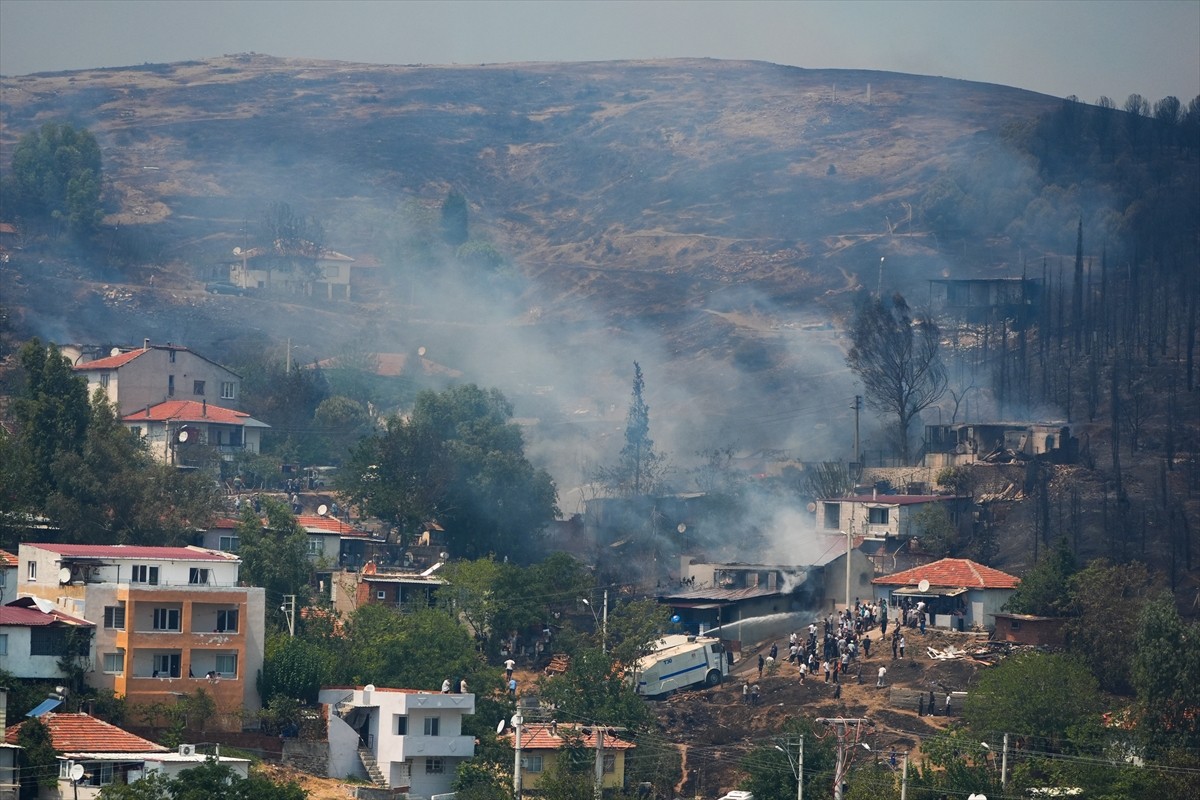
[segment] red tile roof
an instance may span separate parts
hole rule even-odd
[[[17,558],[14,554],[0,549],[0,566],[9,567],[13,567],[18,566],[19,563]]]
[[[79,371],[110,369],[117,369],[149,351],[142,349],[136,349],[130,351],[107,357],[75,365],[74,370]]]
[[[878,578],[872,581],[875,585],[894,586],[916,586],[923,580],[928,580],[931,587],[1006,589],[1015,589],[1021,580],[1017,577],[966,559],[947,558],[936,562]]]
[[[187,400],[172,400],[126,415],[122,420],[127,422],[152,421],[170,421],[201,422],[227,424],[244,424],[248,422],[262,424],[250,417],[248,413],[225,408],[210,404]]]
[[[74,752],[109,753],[169,752],[169,749],[83,713],[59,713],[49,712],[39,718],[50,730],[53,746],[56,750],[68,754]],[[5,732],[5,743],[16,744],[20,724],[8,727]]]
[[[598,745],[594,728],[584,728],[576,724],[557,724],[556,733],[551,734],[551,725],[547,723],[529,723],[521,726],[521,749],[526,750],[557,750],[567,746],[571,739],[578,737],[586,748],[594,749]],[[606,750],[627,750],[637,747],[632,743],[618,738],[613,732],[605,730],[603,745]],[[509,733],[505,736],[511,744],[513,734]]]
[[[123,559],[192,560],[219,561],[232,561],[238,558],[231,554],[194,547],[130,546],[132,545],[91,545],[36,543],[26,545],[65,556],[92,558]]]
[[[0,606],[0,625],[10,625],[24,627],[43,627],[59,622],[77,626],[95,627],[93,623],[83,619],[69,615],[57,609],[52,609],[48,612],[44,612],[34,605],[10,605]]]
[[[299,515],[296,519],[298,524],[313,533],[313,529],[339,534],[356,534],[361,535],[366,533],[330,516],[306,515]]]

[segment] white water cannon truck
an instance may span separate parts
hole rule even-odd
[[[662,637],[658,642],[655,650],[638,661],[634,688],[638,694],[649,697],[659,697],[681,689],[703,686],[711,687],[720,684],[728,673],[729,665],[725,647],[719,639],[676,634]]]

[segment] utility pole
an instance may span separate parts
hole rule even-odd
[[[295,622],[296,600],[296,595],[283,595],[284,602],[280,609],[285,613],[288,624],[289,636],[294,638],[295,634]]]
[[[909,756],[907,752],[904,755],[904,759],[902,768],[900,800],[906,800],[907,781],[908,763]]]
[[[609,596],[608,589],[605,587],[603,594],[602,627],[602,652],[607,653],[607,626],[608,612]]]
[[[595,729],[596,735],[595,776],[593,796],[595,800],[601,800],[602,792],[603,768],[603,763],[604,757],[603,753],[604,729],[597,725]]]
[[[843,785],[853,757],[852,747],[848,747],[848,739],[850,728],[854,727],[854,740],[849,744],[854,745],[859,744],[860,730],[861,726],[870,724],[869,719],[857,718],[817,718],[816,723],[829,725],[833,727],[837,738],[837,764],[835,772],[834,793],[834,800],[844,800]]]
[[[860,446],[860,414],[862,407],[862,395],[856,395],[854,399],[855,424],[854,433],[854,445],[853,462],[860,465],[853,480],[857,481],[862,473],[860,458],[861,453]]]
[[[1001,774],[1001,787],[1002,791],[1006,789],[1008,756],[1009,748],[1009,734],[1005,733],[1003,737],[1002,759]]]
[[[522,791],[521,752],[521,727],[523,723],[523,718],[519,711],[511,717],[511,723],[514,729],[514,761],[513,786],[514,800],[520,800]]]

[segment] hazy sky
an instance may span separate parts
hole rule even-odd
[[[1091,102],[1104,93],[1121,103],[1133,91],[1153,101],[1170,94],[1186,103],[1200,92],[1200,0],[1121,2],[1114,0],[1061,0],[1041,2],[723,2],[549,2],[452,2],[396,2],[272,0],[167,0],[0,0],[0,72],[8,76],[33,72],[174,61],[250,51],[273,55],[394,64],[601,60],[695,56],[760,60],[812,68],[864,68],[947,76],[1015,86]]]

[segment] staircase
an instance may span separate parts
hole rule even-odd
[[[357,750],[359,758],[365,769],[372,783],[381,788],[388,788],[388,783],[386,778],[382,772],[371,750],[361,743]]]

